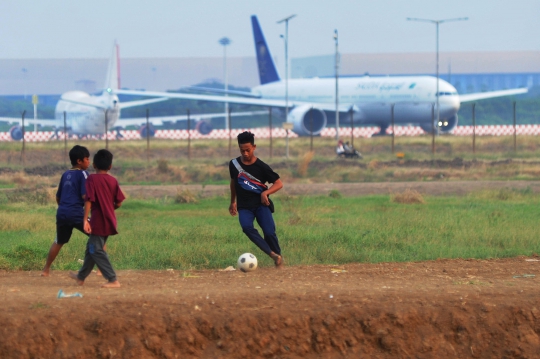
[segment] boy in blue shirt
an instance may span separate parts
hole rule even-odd
[[[45,265],[40,276],[48,277],[50,274],[50,269],[51,265],[57,256],[63,245],[69,242],[74,228],[85,234],[83,223],[84,211],[84,203],[86,191],[85,186],[88,175],[86,170],[89,166],[89,161],[90,153],[86,147],[75,145],[69,152],[70,161],[73,167],[62,175],[56,195],[56,199],[58,206],[56,217],[56,237],[50,248]]]

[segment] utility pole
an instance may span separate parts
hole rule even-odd
[[[227,60],[227,56],[226,49],[227,47],[231,42],[230,38],[224,37],[219,40],[219,44],[223,45],[223,59],[224,77],[224,81],[225,97],[228,97],[228,79]],[[227,129],[228,122],[227,117],[228,112],[229,104],[226,100],[225,103],[225,112],[224,110],[225,118],[225,129]]]
[[[339,88],[338,84],[339,72],[339,62],[338,39],[338,33],[337,29],[334,30],[335,50],[335,102],[336,110],[335,108],[336,128],[336,140],[339,140]]]
[[[464,21],[468,20],[468,17],[464,17],[462,18],[455,18],[439,20],[426,19],[412,18],[407,18],[408,21],[412,21],[427,22],[432,23],[436,25],[436,94],[435,92],[436,98],[436,116],[437,130],[441,125],[440,117],[439,90],[439,25],[446,22],[460,21]]]
[[[298,15],[294,14],[293,14],[277,22],[279,24],[284,22],[285,24],[285,35],[284,39],[285,45],[285,100],[286,104],[285,109],[285,122],[288,122],[288,107],[289,109],[288,102],[288,28],[289,20],[290,20]]]

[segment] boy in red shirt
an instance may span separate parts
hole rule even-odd
[[[90,233],[86,249],[84,263],[78,274],[70,273],[71,277],[76,280],[79,285],[83,285],[86,278],[91,272],[95,264],[108,282],[101,287],[107,288],[118,288],[120,285],[115,272],[104,249],[108,236],[117,234],[117,222],[114,210],[120,207],[122,202],[125,198],[116,179],[108,173],[112,166],[113,154],[107,150],[103,149],[94,154],[93,165],[96,173],[89,176],[86,182],[86,198],[84,216],[84,226],[85,232]],[[91,211],[91,215],[90,222],[87,220]]]

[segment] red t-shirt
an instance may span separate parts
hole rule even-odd
[[[86,181],[86,200],[91,202],[91,217],[90,222],[92,233],[99,236],[103,236],[114,235],[118,233],[116,228],[117,224],[114,208],[115,203],[121,203],[125,198],[120,188],[117,180],[112,176],[108,174],[91,174]]]

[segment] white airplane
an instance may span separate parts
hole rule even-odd
[[[120,102],[117,95],[120,87],[118,45],[114,44],[113,52],[109,62],[104,91],[98,96],[94,96],[82,91],[70,91],[63,94],[57,104],[55,110],[55,119],[25,119],[25,125],[49,126],[54,128],[55,132],[64,131],[64,111],[66,115],[66,130],[71,135],[85,136],[90,135],[103,135],[107,129],[117,131],[117,137],[121,137],[119,129],[129,126],[139,126],[139,132],[144,138],[149,130],[149,136],[154,136],[153,126],[159,126],[167,122],[171,123],[187,121],[187,115],[173,116],[149,117],[150,127],[146,127],[146,118],[120,118],[121,109],[143,105],[168,100],[169,96],[162,96],[153,99],[125,102]],[[225,116],[223,112],[212,114],[194,114],[190,116],[190,126],[202,134],[209,134],[212,130],[211,124],[204,120]],[[12,140],[22,140],[22,118],[0,117],[0,122],[14,123],[9,132]],[[246,112],[244,113],[235,113],[234,116],[250,116],[259,112]]]
[[[527,93],[528,89],[524,88],[460,95],[452,85],[442,79],[438,80],[439,90],[437,95],[437,78],[432,76],[396,76],[378,77],[363,76],[359,77],[343,77],[339,79],[339,108],[341,124],[349,125],[351,113],[355,124],[368,124],[380,126],[380,134],[384,134],[391,123],[392,105],[394,109],[394,124],[418,124],[425,131],[431,133],[434,129],[442,133],[451,132],[458,124],[457,114],[461,103],[496,97]],[[143,91],[117,90],[118,94],[188,99],[274,107],[286,109],[285,94],[285,83],[278,74],[256,16],[251,16],[260,81],[261,85],[254,88],[249,92],[243,93],[228,91],[229,97],[213,95],[177,94]],[[289,106],[288,122],[293,123],[293,131],[301,136],[318,135],[331,122],[335,123],[335,78],[311,78],[309,79],[292,79],[288,80]],[[437,116],[436,108],[437,96],[439,100],[439,122]]]

